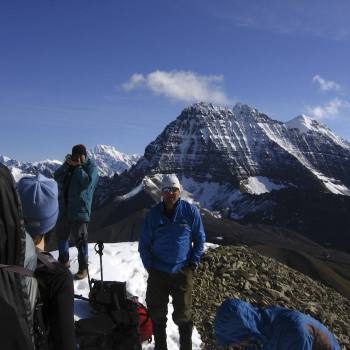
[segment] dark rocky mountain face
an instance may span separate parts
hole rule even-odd
[[[288,124],[273,120],[264,114],[245,105],[238,104],[231,110],[200,103],[185,109],[177,119],[168,125],[158,137],[146,147],[144,156],[126,175],[113,181],[114,193],[121,194],[129,191],[140,182],[144,176],[159,173],[176,173],[199,181],[227,182],[235,188],[241,187],[247,178],[260,176],[268,178],[275,183],[290,186],[344,194],[350,194],[350,145],[336,136],[328,129],[313,120],[313,128],[306,132]]]
[[[238,201],[235,204],[228,215],[234,218],[239,222],[243,224],[250,223],[256,223],[274,225],[291,229],[305,235],[310,239],[321,244],[326,247],[344,251],[350,254],[350,197],[308,190],[301,190],[290,188],[263,194],[257,196],[246,194]]]

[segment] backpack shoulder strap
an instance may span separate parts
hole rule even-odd
[[[29,277],[34,277],[34,273],[32,270],[16,265],[12,265],[0,264],[0,269],[20,274]],[[46,266],[51,269],[54,269],[54,264],[55,260],[51,255],[41,252],[37,252],[37,256],[39,261],[40,261]]]
[[[33,271],[28,269],[21,266],[14,265],[10,265],[0,264],[0,269],[16,273],[26,276],[31,277],[33,277],[34,273]]]
[[[51,269],[55,269],[55,267],[54,263],[56,263],[56,261],[50,254],[43,252],[41,252],[37,251],[37,256],[38,260],[44,264],[46,266]]]

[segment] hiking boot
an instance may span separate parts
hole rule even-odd
[[[74,279],[76,280],[80,280],[86,278],[88,274],[87,269],[79,269],[79,271],[74,275]]]
[[[167,344],[166,327],[166,323],[154,323],[153,332],[155,343],[155,345],[154,350],[167,350]]]
[[[191,321],[187,321],[189,322],[183,322],[179,324],[180,345],[180,350],[192,350],[192,339],[193,322]]]

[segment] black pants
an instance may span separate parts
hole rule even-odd
[[[149,271],[149,275],[147,283],[146,302],[148,307],[151,319],[158,323],[166,322],[167,318],[167,307],[169,300],[169,295],[171,295],[173,299],[173,303],[174,311],[172,317],[174,322],[178,325],[181,323],[191,321],[192,313],[192,301],[193,279],[193,271],[188,267],[187,267],[174,274],[167,273],[162,271],[152,269]]]
[[[35,272],[38,282],[41,300],[43,303],[43,310],[45,322],[49,329],[49,339],[53,350],[76,350],[75,338],[74,317],[74,296],[73,277],[69,270],[64,268],[58,262],[54,264],[54,268],[50,268],[44,265],[39,265]]]

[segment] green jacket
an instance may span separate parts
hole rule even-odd
[[[59,192],[60,216],[67,215],[68,221],[71,222],[89,222],[90,220],[93,194],[99,178],[96,164],[88,157],[86,161],[83,165],[76,167],[72,167],[65,163],[54,172],[54,177],[58,184]]]

